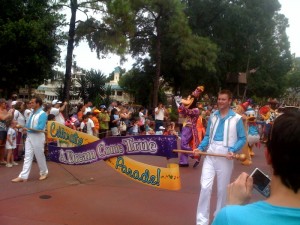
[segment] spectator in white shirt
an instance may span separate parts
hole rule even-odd
[[[56,99],[52,101],[52,107],[50,111],[50,115],[51,114],[55,115],[55,121],[64,125],[65,123],[65,119],[62,113],[64,110],[67,104],[67,102],[64,102],[61,106],[62,102]]]
[[[80,128],[81,132],[88,133],[86,134],[92,135],[94,134],[95,126],[93,121],[89,118],[90,112],[87,113],[87,114],[83,116],[83,120],[80,125]]]
[[[92,107],[93,105],[91,101],[85,99],[84,102],[83,111],[84,109],[83,115],[86,115],[87,113],[92,111]]]
[[[159,131],[159,127],[162,126],[163,126],[164,117],[165,113],[165,108],[162,103],[159,103],[157,107],[155,109],[155,131]]]

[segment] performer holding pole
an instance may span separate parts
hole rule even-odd
[[[227,154],[218,154],[210,153],[199,151],[194,151],[198,153],[195,154],[206,156],[224,157],[226,158],[227,156]],[[244,154],[234,154],[233,157],[235,159],[242,161],[242,162],[246,160],[246,155]],[[172,151],[174,152],[181,153],[189,154],[192,152],[185,150],[176,149]]]
[[[47,132],[43,130],[39,130],[31,128],[26,128],[25,126],[25,130],[28,130],[38,132],[47,133]],[[24,128],[24,126],[17,125],[16,128]]]
[[[233,168],[233,161],[234,153],[241,149],[244,145],[246,141],[246,136],[243,125],[243,122],[240,115],[231,110],[230,107],[232,100],[232,93],[228,90],[221,90],[218,95],[218,102],[217,100],[218,110],[211,115],[209,119],[205,136],[203,140],[198,147],[198,148],[193,151],[196,155],[199,151],[203,151],[207,149],[207,153],[227,155],[224,157],[206,156],[204,159],[201,177],[201,190],[197,210],[197,218],[196,225],[209,225],[210,207],[210,201],[213,183],[215,175],[217,175],[217,202],[215,214],[226,204],[226,188],[230,181]]]

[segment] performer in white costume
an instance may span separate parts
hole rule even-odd
[[[207,150],[208,153],[221,154],[227,154],[226,158],[207,156],[204,159],[201,178],[200,182],[201,186],[201,190],[197,210],[197,218],[196,225],[208,225],[210,216],[210,205],[212,189],[215,175],[217,176],[217,196],[216,213],[223,207],[225,206],[226,200],[226,188],[230,181],[233,168],[233,160],[234,153],[240,150],[246,142],[246,137],[243,124],[242,117],[230,109],[230,107],[232,100],[232,93],[227,90],[221,90],[218,95],[218,110],[211,114],[208,124],[205,136],[198,148],[201,152]],[[197,154],[198,149],[194,149],[194,153]]]
[[[43,132],[45,128],[47,120],[47,115],[42,109],[42,99],[38,97],[34,97],[36,98],[31,99],[31,105],[33,109],[33,112],[26,124],[25,129],[27,132],[27,136],[25,144],[25,156],[24,161],[23,168],[21,172],[18,177],[12,180],[12,182],[23,182],[27,181],[32,165],[33,158],[35,155],[40,172],[40,176],[39,180],[43,180],[47,178],[48,174],[48,169],[46,163],[46,159],[44,153],[45,134]],[[34,130],[29,129],[35,129]]]

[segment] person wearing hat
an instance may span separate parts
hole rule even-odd
[[[95,108],[92,112],[93,113],[89,114],[89,118],[93,121],[94,125],[94,129],[93,131],[94,137],[95,135],[98,139],[99,135],[99,131],[100,127],[99,123],[99,119],[98,119],[100,111],[99,110]]]
[[[278,103],[279,102],[275,99],[271,99],[270,97],[267,104],[260,108],[259,112],[264,121],[264,125],[263,132],[262,142],[265,143],[267,142],[267,138],[270,131],[273,123],[276,118],[276,111],[275,113],[276,106]]]
[[[19,96],[15,93],[11,95],[11,97],[7,102],[7,110],[9,110],[13,108],[14,108],[15,103],[16,104],[18,97]]]
[[[165,129],[163,126],[160,126],[158,131],[155,132],[156,135],[163,135],[163,133]]]
[[[109,128],[109,125],[110,117],[107,110],[106,111],[106,106],[104,105],[100,105],[100,113],[98,114],[99,124],[100,129],[99,132],[99,138],[101,139],[107,136],[107,132]]]
[[[197,129],[197,121],[200,114],[200,110],[197,106],[197,101],[200,96],[203,92],[204,90],[204,86],[198,86],[192,93],[191,95],[184,99],[183,98],[180,100],[180,104],[178,108],[178,110],[179,114],[183,116],[185,118],[185,122],[182,128],[181,133],[181,149],[183,150],[187,150],[192,152],[193,149],[196,149],[200,142]],[[179,159],[179,166],[182,167],[188,167],[189,165],[189,161],[188,161],[190,154],[183,153],[185,154],[180,154]],[[196,160],[194,163],[193,167],[195,167],[199,164],[200,156],[195,157],[193,156]]]
[[[65,119],[62,113],[64,110],[67,104],[67,102],[64,102],[61,106],[62,102],[56,99],[52,101],[52,108],[50,110],[50,114],[56,115],[55,116],[55,121],[64,125],[65,125]]]

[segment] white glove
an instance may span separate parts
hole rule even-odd
[[[182,97],[180,96],[175,96],[174,98],[176,106],[179,107],[181,103]]]

